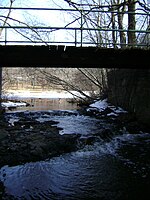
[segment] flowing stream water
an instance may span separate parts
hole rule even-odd
[[[134,200],[141,199],[149,199],[150,191],[149,189],[150,185],[150,133],[129,134],[125,129],[122,130],[118,130],[117,134],[112,133],[111,137],[108,139],[99,138],[93,145],[87,145],[83,148],[75,152],[64,154],[58,157],[51,158],[44,161],[27,163],[23,165],[13,166],[3,166],[0,170],[0,180],[4,183],[5,191],[8,195],[12,195],[12,199],[23,200],[89,200],[126,200],[130,199]],[[104,128],[113,129],[114,125],[104,120],[100,120],[93,117],[80,115],[77,110],[50,110],[46,112],[35,112],[35,116],[38,121],[50,120],[59,121],[58,126],[64,129],[59,134],[69,134],[80,133],[82,138],[95,135]]]

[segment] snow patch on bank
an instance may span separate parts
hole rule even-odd
[[[2,107],[8,108],[9,107],[19,107],[26,106],[26,103],[24,102],[13,102],[10,101],[6,102],[2,102]]]
[[[90,107],[98,109],[100,112],[104,110],[108,107],[108,104],[107,99],[103,99],[105,100],[101,100],[94,102],[96,103],[90,104]],[[89,108],[90,109],[89,107],[87,110],[87,112]]]
[[[101,112],[105,110],[107,108],[111,109],[112,112],[107,114],[107,116],[117,116],[121,113],[126,113],[128,112],[124,110],[120,107],[116,107],[112,105],[109,103],[108,103],[107,99],[103,99],[105,100],[100,100],[95,102],[95,103],[89,105],[89,109],[88,107],[87,110],[88,112],[96,110],[96,111]]]

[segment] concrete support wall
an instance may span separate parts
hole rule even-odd
[[[108,100],[114,104],[118,106],[120,106],[129,111],[135,114],[138,120],[149,126],[150,126],[150,69],[119,69],[117,70],[113,70],[108,73],[108,85],[109,89]]]

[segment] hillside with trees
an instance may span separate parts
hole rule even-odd
[[[99,96],[107,87],[107,73],[108,69],[90,68],[23,68],[19,67],[21,68],[3,68],[3,89],[4,91],[11,90],[32,90],[39,91],[39,92],[43,90],[64,90],[69,92],[74,91],[76,91],[81,94],[87,98],[94,98]],[[90,92],[90,96],[88,96],[85,92],[85,91],[89,91]]]

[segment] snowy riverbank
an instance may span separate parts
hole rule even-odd
[[[74,98],[74,95],[80,97],[81,97],[83,96],[79,93],[75,91],[70,91],[70,93],[65,91],[36,91],[20,90],[16,91],[12,90],[8,90],[6,94],[2,95],[10,99],[29,98],[49,98],[53,99],[60,98]],[[90,92],[88,91],[82,91],[86,94],[89,95]]]

